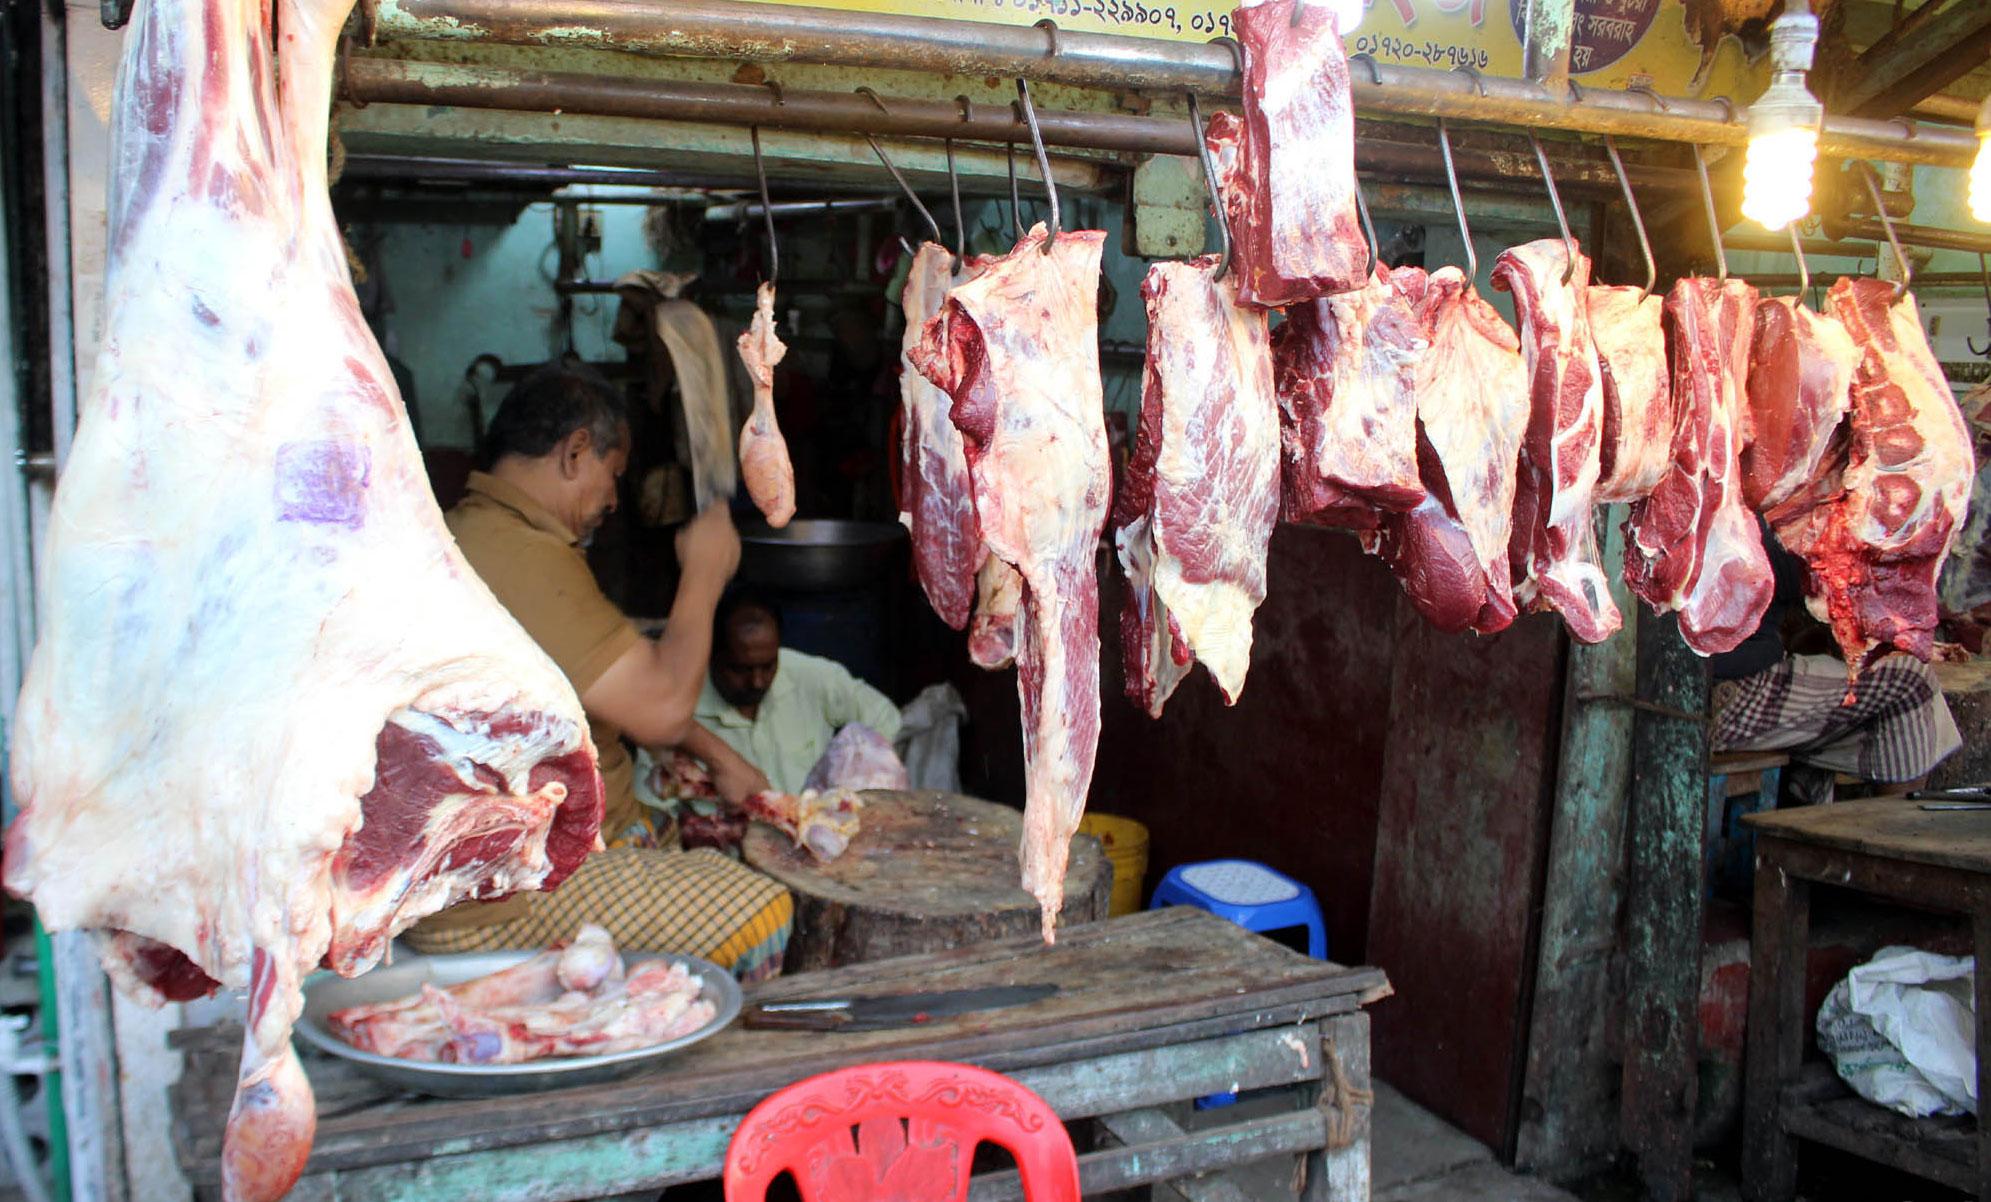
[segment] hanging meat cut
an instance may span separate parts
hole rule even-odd
[[[1628,586],[1657,613],[1679,611],[1682,638],[1703,656],[1729,651],[1757,629],[1774,593],[1774,577],[1755,516],[1744,503],[1739,458],[1749,419],[1746,392],[1757,299],[1756,291],[1743,281],[1685,278],[1676,284],[1663,304],[1678,416],[1669,471],[1645,500],[1634,503],[1627,528],[1626,577]]]
[[[1240,694],[1250,662],[1253,615],[1266,596],[1266,548],[1279,511],[1279,431],[1266,314],[1240,303],[1234,276],[1217,277],[1218,260],[1207,256],[1188,263],[1160,263],[1150,269],[1143,286],[1149,329],[1141,418],[1134,454],[1115,501],[1114,523],[1120,560],[1130,580],[1120,622],[1128,696],[1156,718],[1193,659],[1205,664],[1229,704]]]
[[[1749,439],[1739,458],[1744,502],[1752,509],[1764,513],[1790,500],[1820,475],[1835,448],[1843,457],[1843,420],[1850,407],[1853,375],[1861,355],[1841,321],[1806,309],[1795,297],[1762,298],[1754,309],[1750,370],[1746,387],[1751,429]]]
[[[968,644],[971,661],[990,670],[1007,667],[1014,658],[1014,627],[1023,585],[1014,568],[988,553],[974,506],[962,436],[951,419],[953,400],[914,367],[911,358],[927,322],[940,312],[949,289],[972,280],[990,260],[978,255],[964,260],[958,273],[952,271],[952,253],[934,243],[924,243],[915,255],[902,298],[906,322],[901,356],[903,521],[911,532],[916,572],[935,611],[954,629],[970,628]]]
[[[756,311],[748,330],[738,338],[739,352],[753,384],[754,408],[741,432],[739,447],[741,468],[749,494],[771,526],[785,527],[795,512],[795,486],[793,470],[784,439],[778,426],[772,400],[773,370],[785,356],[787,347],[779,338],[773,310],[775,291],[772,283],[762,283],[757,290]]]
[[[1600,369],[1585,302],[1591,263],[1562,240],[1543,238],[1501,253],[1491,275],[1495,287],[1512,293],[1520,327],[1520,342],[1528,374],[1531,411],[1519,458],[1510,551],[1516,601],[1532,610],[1554,608],[1574,637],[1588,644],[1602,641],[1620,628],[1622,620],[1599,565],[1593,514],[1599,473],[1604,403]]]
[[[41,627],[12,738],[12,781],[23,810],[5,836],[5,882],[52,930],[95,932],[114,983],[141,1001],[189,1000],[223,987],[249,992],[245,1047],[223,1155],[224,1196],[242,1202],[279,1198],[302,1170],[316,1127],[311,1089],[289,1042],[303,976],[323,965],[350,976],[373,966],[398,930],[455,902],[556,884],[596,846],[603,797],[585,717],[566,679],[484,589],[445,529],[391,374],[360,313],[326,187],[327,125],[335,44],[351,0],[280,0],[282,43],[273,60],[268,0],[139,0],[114,90],[103,351],[55,499],[42,575]]]
[[[1963,521],[1975,468],[1968,430],[1924,334],[1914,297],[1893,298],[1893,284],[1869,279],[1839,279],[1828,292],[1828,311],[1844,326],[1860,353],[1851,393],[1851,438],[1843,466],[1833,460],[1807,487],[1769,515],[1780,540],[1809,564],[1808,603],[1814,614],[1831,625],[1853,679],[1868,662],[1892,647],[1930,659],[1938,613],[1934,581]]]
[[[1020,854],[1024,887],[1040,899],[1045,939],[1051,939],[1062,901],[1069,847],[1089,791],[1099,732],[1096,550],[1106,517],[1111,485],[1097,347],[1097,282],[1105,234],[1098,231],[1063,232],[1050,241],[1041,224],[976,279],[951,291],[941,314],[929,322],[912,362],[954,398],[953,419],[963,433],[976,507],[990,552],[1019,572],[1023,586],[1016,638],[1026,774],[1026,809]]]
[[[922,244],[914,256],[904,288],[903,306],[906,325],[901,353],[902,451],[902,521],[910,531],[916,572],[933,609],[951,627],[960,631],[967,623],[975,601],[977,571],[986,555],[970,489],[962,436],[949,417],[953,400],[912,367],[910,356],[928,320],[939,313],[949,288],[954,285],[951,251],[930,242]]]
[[[1225,189],[1243,301],[1266,307],[1280,307],[1363,286],[1369,257],[1356,208],[1353,110],[1348,65],[1334,5],[1300,0],[1243,0],[1233,15],[1233,31],[1245,53],[1244,122],[1233,174],[1226,172]],[[1221,114],[1212,124],[1214,134],[1234,128]]]
[[[1426,275],[1417,268],[1379,269],[1361,289],[1293,307],[1272,337],[1281,427],[1285,515],[1288,520],[1372,530],[1382,511],[1408,511],[1425,499],[1417,465],[1415,368],[1427,345],[1418,308]]]
[[[1416,362],[1417,458],[1426,498],[1409,512],[1385,514],[1370,547],[1392,567],[1419,611],[1440,630],[1494,633],[1510,625],[1516,615],[1509,559],[1518,454],[1531,415],[1527,376],[1516,335],[1493,307],[1476,293],[1460,268],[1444,267],[1430,275],[1419,317],[1430,347]]]
[[[1668,472],[1676,423],[1662,322],[1663,299],[1630,286],[1592,285],[1586,295],[1588,322],[1598,351],[1604,408],[1599,449],[1599,480],[1595,497],[1597,503],[1630,502],[1644,498]]]

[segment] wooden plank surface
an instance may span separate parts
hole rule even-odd
[[[770,825],[753,824],[742,843],[745,862],[789,887],[797,903],[796,926],[785,957],[793,972],[936,950],[1039,930],[1039,903],[1019,886],[1020,812],[1007,806],[943,791],[867,791],[859,832],[842,855],[823,865]],[[1077,835],[1072,842],[1061,925],[1073,926],[1106,918],[1112,872],[1095,837]]]
[[[1910,862],[1955,868],[1969,872],[1991,874],[1991,811],[1923,811],[1918,803],[1897,799],[1849,802],[1826,806],[1803,807],[1746,816],[1743,820],[1760,833],[1777,835],[1794,841]]]
[[[1857,1097],[1822,1063],[1815,1062],[1807,1066],[1801,1080],[1783,1093],[1782,1126],[1791,1135],[1834,1147],[1970,1194],[1977,1192],[1977,1125],[1968,1118],[1910,1119]]]
[[[1244,1031],[1352,1009],[1389,992],[1381,971],[1313,961],[1201,911],[1179,907],[1071,929],[1051,948],[1032,937],[779,979],[750,995],[754,1000],[1046,982],[1059,984],[1060,994],[1030,1006],[959,1016],[915,1028],[834,1034],[729,1029],[631,1080],[579,1089],[482,1100],[411,1099],[384,1112],[353,1094],[347,1113],[322,1114],[311,1171],[556,1141],[743,1111],[781,1085],[845,1064],[934,1055],[988,1065],[1001,1071]],[[201,1110],[178,1115],[185,1132],[182,1159],[195,1181],[214,1178],[227,1091],[216,1087]],[[179,1095],[198,1107],[198,1091],[183,1081]],[[317,1082],[329,1062],[314,1059],[306,1064]]]

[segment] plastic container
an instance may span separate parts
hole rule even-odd
[[[1144,825],[1131,819],[1108,814],[1088,813],[1082,817],[1078,832],[1099,838],[1113,873],[1109,910],[1109,917],[1119,917],[1135,913],[1141,910],[1144,880],[1148,859],[1149,833]]]

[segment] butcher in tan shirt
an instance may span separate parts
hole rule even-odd
[[[471,474],[467,494],[445,517],[464,555],[495,596],[567,676],[589,717],[605,789],[604,852],[596,853],[558,890],[456,907],[417,926],[404,937],[420,952],[452,952],[541,947],[571,937],[582,921],[603,924],[623,948],[697,954],[756,978],[777,970],[792,916],[792,900],[782,886],[714,851],[682,852],[668,823],[660,830],[634,795],[634,764],[624,736],[648,747],[681,747],[709,764],[721,795],[736,801],[768,785],[764,776],[692,718],[707,671],[714,606],[739,560],[739,541],[723,506],[715,506],[688,523],[677,539],[682,581],[663,637],[646,639],[601,591],[586,561],[582,545],[615,505],[618,479],[626,465],[629,433],[619,398],[605,380],[583,369],[548,366],[521,381],[499,408],[488,436],[487,470]]]

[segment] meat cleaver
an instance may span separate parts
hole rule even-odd
[[[741,1021],[746,1028],[833,1031],[863,1031],[923,1025],[936,1020],[962,1014],[1026,1005],[1055,995],[1060,988],[1054,984],[1032,984],[902,994],[777,1001],[752,1005],[744,1010]]]

